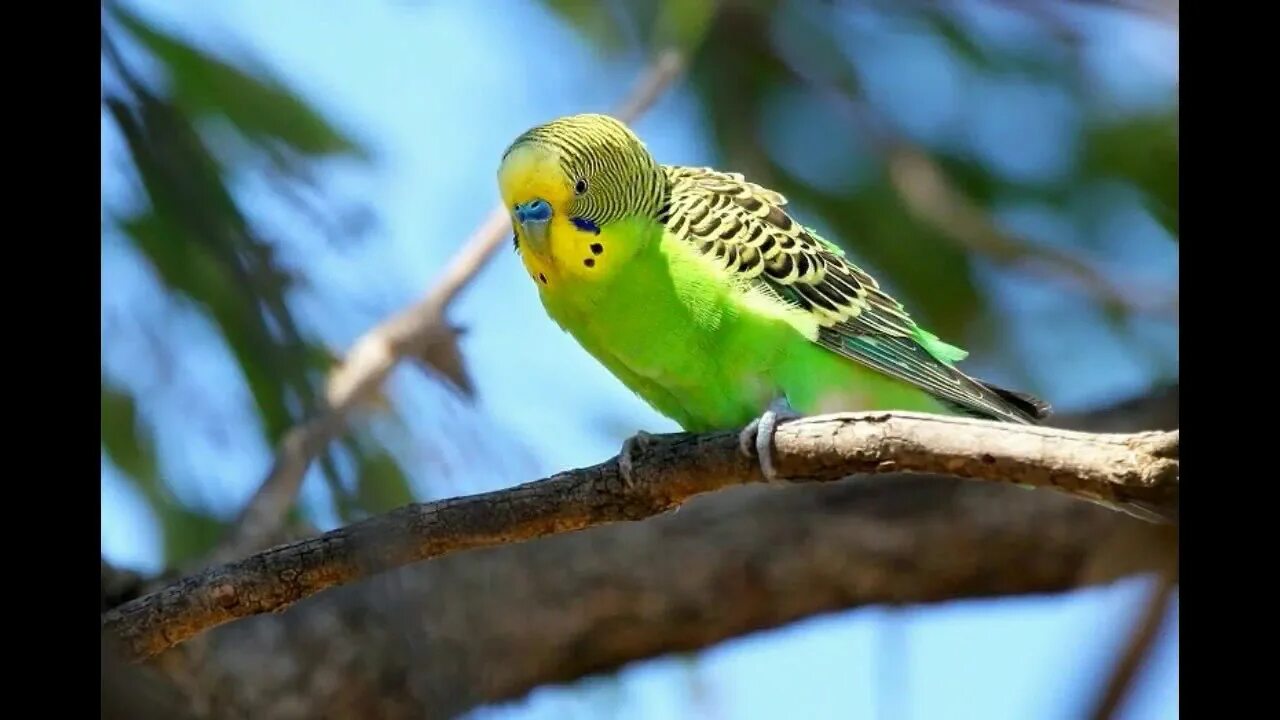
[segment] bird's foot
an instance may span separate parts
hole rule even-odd
[[[745,456],[757,458],[761,472],[767,482],[773,483],[779,480],[773,460],[773,438],[779,424],[792,420],[798,419],[802,416],[793,410],[784,398],[773,402],[760,417],[753,420],[742,430],[739,436],[740,450]]]
[[[629,489],[634,487],[633,475],[634,465],[633,455],[637,449],[643,449],[655,442],[652,435],[644,431],[639,431],[625,440],[620,451],[618,460],[619,472],[625,487]]]

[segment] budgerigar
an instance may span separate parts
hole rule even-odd
[[[784,196],[726,171],[659,164],[632,130],[616,119],[600,114],[582,114],[554,120],[522,133],[505,151],[497,174],[501,197],[513,219],[515,247],[548,315],[633,392],[689,432],[739,428],[743,453],[756,457],[765,478],[777,479],[771,446],[777,424],[802,415],[849,410],[904,410],[963,414],[1018,423],[1034,423],[1048,415],[1049,406],[1041,400],[969,377],[953,365],[967,354],[918,326],[903,308],[836,246],[789,215]],[[641,430],[624,444],[619,458],[624,477],[630,483],[632,453],[649,436]]]

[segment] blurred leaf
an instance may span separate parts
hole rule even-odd
[[[943,7],[921,12],[913,17],[938,36],[958,58],[977,69],[998,75],[1013,74],[1032,79],[1060,83],[1070,72],[1070,54],[1064,44],[1050,33],[1045,33],[1046,42],[1035,51],[1014,53],[994,48],[975,39],[969,30],[951,16],[949,8]]]
[[[692,55],[696,52],[714,17],[718,0],[542,0],[548,10],[571,26],[590,44],[604,54],[614,54],[635,45],[646,46],[630,48],[652,52],[674,47]]]
[[[972,159],[955,153],[931,150],[929,155],[956,187],[967,197],[980,206],[990,208],[1000,201],[1007,200],[1010,194],[1017,194],[1020,189],[992,173],[988,168]]]
[[[125,391],[112,385],[103,377],[101,384],[101,444],[111,461],[123,472],[137,480],[153,484],[158,478],[157,465],[154,455],[154,450],[148,438],[141,432],[133,397]]]
[[[290,407],[290,396],[306,410],[315,406],[315,393],[303,339],[299,337],[284,297],[290,279],[274,264],[272,247],[255,237],[222,179],[218,163],[180,111],[140,89],[136,111],[117,98],[108,97],[106,103],[122,131],[153,210],[120,223],[120,228],[134,241],[168,286],[192,299],[211,315],[243,369],[272,444],[298,419]]]
[[[107,10],[119,23],[103,23],[104,59],[127,91],[104,88],[103,104],[119,129],[150,206],[125,217],[108,218],[141,253],[175,301],[189,301],[213,322],[247,382],[269,443],[275,443],[299,418],[317,406],[319,382],[331,361],[323,346],[302,336],[285,297],[297,281],[276,259],[276,248],[253,226],[230,190],[228,179],[249,167],[270,173],[273,191],[284,196],[302,187],[319,191],[311,164],[316,158],[344,154],[365,158],[367,154],[283,85],[259,69],[238,68],[173,37],[112,3]],[[198,557],[221,537],[222,523],[207,513],[181,505],[156,472],[153,453],[127,395],[104,388],[104,449],[145,494],[164,531],[166,562],[174,564]],[[160,90],[141,80],[117,50],[114,36],[122,26],[162,68],[169,82]],[[196,123],[201,120],[220,121],[235,128],[263,154],[240,152],[244,147],[208,139]],[[396,499],[396,470],[380,463],[370,471],[371,498]],[[340,487],[331,453],[318,458],[321,471],[331,487]],[[259,156],[271,161],[267,168],[257,165]]]
[[[658,9],[658,14],[654,24],[653,45],[663,48],[672,47],[691,54],[699,47],[714,16],[716,8],[714,0],[662,0]]]
[[[771,18],[770,31],[774,46],[789,65],[800,70],[810,83],[829,87],[852,98],[860,94],[860,82],[853,65],[841,46],[845,38],[830,30],[840,22],[830,6],[819,4],[787,3]]]
[[[175,503],[165,505],[159,515],[165,539],[165,562],[167,567],[179,567],[184,566],[203,557],[210,552],[224,535],[229,524],[211,515]]]
[[[155,222],[123,226],[137,240],[167,282],[209,310],[243,366],[272,443],[297,419],[289,407],[290,397],[304,412],[316,407],[314,383],[307,371],[324,369],[311,363],[285,298],[292,279],[274,260],[274,248],[255,234],[225,184],[220,164],[195,131],[181,106],[172,105],[133,82],[134,107],[110,95],[105,101],[120,127],[151,202]],[[286,108],[254,104],[246,108],[253,115],[285,112],[285,122],[291,121]],[[198,253],[203,276],[193,276],[184,265]],[[167,246],[180,238],[192,247],[179,250]],[[135,31],[145,35],[146,30],[133,21]],[[159,51],[173,48],[158,42]]]
[[[380,450],[362,453],[358,473],[356,498],[362,511],[375,514],[383,513],[412,502],[413,497],[408,480],[400,467],[390,455]]]
[[[222,265],[199,243],[185,240],[183,234],[155,213],[146,213],[120,222],[120,226],[147,258],[164,284],[192,300],[209,313],[224,337],[243,374],[271,440],[275,441],[292,425],[293,415],[288,408],[283,377],[274,363],[266,356],[260,329],[255,321],[257,315],[244,288],[233,280]]]
[[[141,424],[133,397],[123,389],[113,386],[106,378],[102,378],[101,444],[112,462],[141,493],[160,524],[163,539],[164,559],[167,566],[172,567],[201,556],[211,548],[220,536],[225,524],[210,515],[184,506],[174,497],[159,475],[153,442]]]
[[[770,46],[759,15],[734,3],[722,9],[706,38],[700,61],[689,70],[690,80],[702,103],[723,164],[745,174],[757,176],[765,170],[765,156],[759,145],[760,109],[766,97],[792,75],[772,53],[757,51]]]
[[[172,36],[160,31],[115,3],[108,6],[115,18],[168,68],[171,77],[173,100],[186,112],[198,117],[214,115],[223,116],[247,136],[258,141],[277,140],[306,155],[350,154],[367,159],[367,152],[335,129],[282,84],[272,79],[258,79],[226,63],[212,58]]]
[[[920,12],[920,19],[940,37],[944,40],[953,52],[974,66],[990,69],[996,66],[989,49],[973,39],[968,31],[958,23],[943,9]]]
[[[603,52],[610,53],[618,51],[625,45],[626,37],[616,18],[611,11],[608,3],[599,1],[567,0],[543,0],[543,4],[554,14],[559,17],[582,35],[591,43]]]
[[[1148,209],[1176,241],[1178,237],[1178,122],[1176,110],[1161,114],[1141,116],[1096,126],[1086,133],[1082,162],[1083,171],[1090,176],[1128,180],[1146,195]]]

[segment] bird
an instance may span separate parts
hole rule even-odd
[[[853,263],[842,248],[795,218],[785,196],[731,171],[659,163],[631,127],[610,115],[583,113],[559,117],[523,131],[502,153],[497,172],[498,190],[513,226],[512,244],[549,318],[634,394],[689,433],[737,429],[741,453],[755,461],[767,482],[779,480],[772,445],[777,426],[801,417],[839,411],[909,411],[966,416],[1036,425],[1051,414],[1051,406],[1040,398],[972,377],[955,366],[969,354],[925,329],[869,274]],[[653,439],[642,429],[624,441],[617,460],[624,481],[631,485],[635,452]]]

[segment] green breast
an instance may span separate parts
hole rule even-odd
[[[800,337],[778,323],[764,321],[744,312],[727,281],[707,271],[705,262],[670,238],[660,235],[602,282],[587,282],[543,291],[543,301],[550,315],[615,376],[657,410],[692,431],[740,426],[758,414],[777,390],[768,370],[788,340]],[[600,239],[609,247],[628,241],[624,237],[610,237],[607,230]]]

